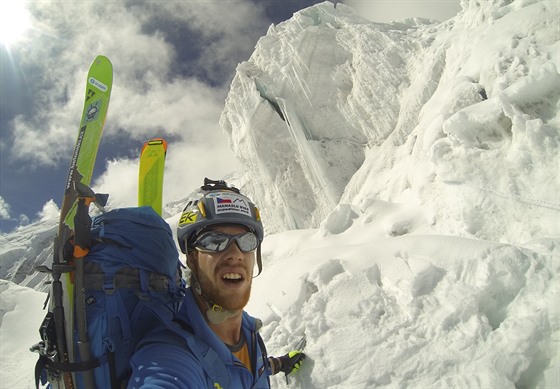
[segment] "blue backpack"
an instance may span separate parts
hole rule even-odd
[[[117,388],[125,386],[129,376],[129,360],[138,343],[146,334],[160,323],[170,321],[179,309],[185,290],[185,283],[181,276],[178,254],[170,227],[151,207],[114,209],[93,219],[91,229],[92,247],[84,259],[84,281],[87,328],[91,353],[91,361],[79,361],[67,367],[39,360],[36,370],[36,381],[47,369],[74,373],[76,388],[85,387],[81,372],[93,370],[96,388]],[[77,348],[77,334],[74,338],[74,344]]]

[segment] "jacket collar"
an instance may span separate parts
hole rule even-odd
[[[216,351],[222,360],[233,363],[233,356],[225,344],[212,330],[208,325],[195,299],[193,290],[190,286],[187,290],[186,295],[178,315],[179,319],[190,326],[193,330],[194,335],[203,340]],[[251,317],[247,312],[243,311],[242,316],[242,330],[247,341],[251,343],[252,334],[258,331],[262,326],[261,320]]]

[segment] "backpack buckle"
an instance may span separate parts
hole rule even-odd
[[[108,295],[113,295],[116,287],[114,277],[111,276],[109,277],[106,276],[104,279],[103,288],[104,293]]]

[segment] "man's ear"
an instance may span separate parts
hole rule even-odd
[[[198,253],[195,249],[191,249],[187,251],[186,262],[188,268],[192,270],[191,271],[196,268],[195,264],[197,263],[198,259]]]

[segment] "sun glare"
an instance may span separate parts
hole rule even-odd
[[[0,0],[0,43],[8,47],[18,41],[26,30],[30,27],[30,23],[29,15],[25,5],[25,1],[21,0]]]

